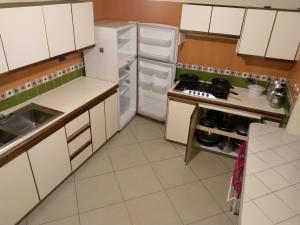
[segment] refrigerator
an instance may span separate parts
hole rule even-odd
[[[167,108],[167,93],[173,84],[174,82],[176,70],[177,54],[178,28],[171,26],[159,24],[139,23],[138,26],[138,108],[137,106],[138,113],[160,121],[165,121]]]
[[[123,128],[136,114],[137,108],[137,24],[129,22],[101,21],[95,23],[95,47],[84,51],[84,58],[86,73],[87,77],[113,82],[119,85],[118,93],[119,111],[119,130]]]

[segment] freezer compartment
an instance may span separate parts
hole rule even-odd
[[[151,59],[164,62],[175,63],[177,60],[177,43],[178,29],[175,27],[165,25],[155,24],[150,24],[140,23],[138,27],[139,31],[139,36],[138,38],[139,42],[138,53],[139,57]]]

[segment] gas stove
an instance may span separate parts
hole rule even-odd
[[[191,83],[187,83],[180,81],[178,81],[175,86],[174,88],[174,92],[175,91],[186,94],[192,96],[204,98],[215,99],[227,99],[228,97],[228,92],[226,93],[218,93],[214,92],[213,85],[210,83],[203,81],[195,82]]]

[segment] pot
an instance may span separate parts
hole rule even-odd
[[[218,126],[221,121],[222,121],[224,117],[224,113],[219,111],[211,110],[207,110],[205,114],[200,120],[200,124],[207,127],[214,128]]]
[[[194,83],[198,82],[199,78],[197,75],[189,74],[183,74],[181,75],[180,76],[180,81],[181,81],[188,84],[190,83]]]
[[[207,132],[206,131],[198,130],[197,130],[195,135],[198,142],[202,145],[210,147],[216,147],[220,139],[220,136],[216,134]]]
[[[216,94],[229,93],[236,95],[238,95],[239,94],[235,92],[230,90],[230,89],[234,89],[234,88],[230,83],[228,80],[221,78],[216,78],[212,79],[213,90]]]
[[[274,93],[272,97],[270,98],[269,103],[272,108],[281,108],[282,106],[284,97],[283,94],[279,93]]]

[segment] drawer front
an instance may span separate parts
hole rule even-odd
[[[88,112],[86,112],[84,113],[70,122],[65,126],[66,130],[66,134],[68,138],[69,137],[76,132],[81,128],[87,124],[89,123],[89,116]]]
[[[78,149],[86,143],[91,140],[91,133],[90,129],[87,129],[86,131],[81,134],[81,135],[77,137],[69,143],[68,142],[69,152],[70,156],[74,154]]]
[[[71,160],[72,170],[73,171],[77,169],[86,159],[92,155],[92,144],[91,144],[86,148],[78,155],[73,159]]]

